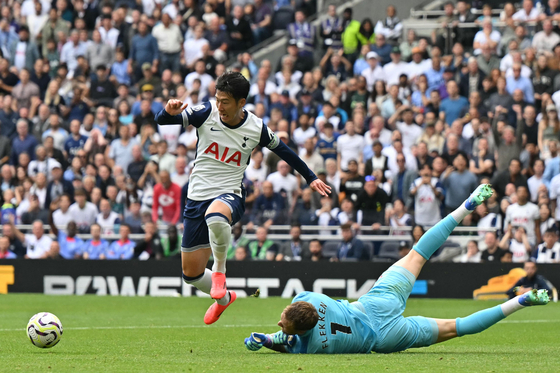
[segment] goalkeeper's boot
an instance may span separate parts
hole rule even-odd
[[[215,323],[219,319],[221,315],[226,309],[228,307],[236,300],[236,293],[233,291],[229,291],[230,296],[230,300],[228,304],[224,305],[219,305],[216,301],[210,306],[205,315],[204,320],[205,324],[209,325]]]
[[[518,300],[521,305],[525,306],[546,305],[550,301],[548,291],[544,289],[536,290],[538,289],[534,289],[524,294],[520,295]]]
[[[216,299],[220,299],[226,296],[227,291],[226,282],[226,277],[224,273],[218,272],[212,272],[212,287],[210,292],[211,298]]]
[[[465,202],[465,208],[470,211],[472,211],[478,206],[491,197],[493,192],[490,184],[480,184]]]

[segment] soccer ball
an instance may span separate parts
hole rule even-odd
[[[53,314],[46,312],[41,312],[33,316],[29,321],[27,328],[27,334],[32,343],[39,348],[50,348],[56,345],[60,340],[63,333],[62,325],[58,317]]]

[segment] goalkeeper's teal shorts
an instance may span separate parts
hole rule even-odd
[[[377,336],[377,340],[372,351],[383,353],[397,352],[410,348],[430,346],[437,341],[438,333],[438,328],[434,319],[419,316],[411,317],[403,317],[402,314],[406,306],[406,302],[412,290],[415,279],[414,275],[404,268],[399,266],[393,266],[386,270],[368,293],[359,298],[358,302],[362,304],[366,314],[371,320]]]

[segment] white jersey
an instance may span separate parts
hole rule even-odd
[[[537,248],[536,253],[536,263],[558,263],[560,259],[560,243],[555,242],[552,248],[550,249],[547,248],[545,243],[540,244]]]
[[[510,242],[509,252],[510,250],[513,254],[512,258],[512,262],[515,263],[522,263],[526,262],[529,258],[527,250],[522,242],[519,242],[514,239],[513,238]]]
[[[117,233],[118,228],[120,223],[120,218],[118,213],[111,211],[108,217],[104,219],[103,212],[98,214],[96,219],[96,223],[99,224],[102,230],[102,234],[110,234]]]
[[[432,226],[438,223],[441,219],[441,212],[440,210],[441,200],[439,200],[434,192],[434,188],[441,193],[443,193],[443,187],[437,178],[433,177],[431,181],[432,188],[428,185],[422,184],[422,178],[417,178],[410,187],[410,190],[418,187],[415,197],[415,220],[417,224],[425,226]]]
[[[504,228],[507,229],[509,223],[513,226],[521,226],[525,229],[529,241],[532,245],[536,245],[535,220],[540,219],[539,208],[534,204],[528,201],[525,205],[521,206],[517,203],[510,205],[506,210],[506,215],[504,224]]]
[[[216,198],[222,194],[232,193],[242,197],[242,184],[243,176],[249,162],[253,149],[259,145],[272,150],[278,146],[280,141],[278,137],[263,124],[262,120],[253,114],[246,111],[243,121],[236,126],[232,127],[222,122],[215,103],[206,102],[197,106],[189,107],[181,113],[184,126],[192,125],[197,128],[198,142],[194,167],[189,181],[188,198],[197,201],[202,201]]]

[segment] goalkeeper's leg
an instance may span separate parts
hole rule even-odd
[[[547,290],[537,290],[535,289],[509,300],[502,304],[488,309],[482,310],[463,318],[451,319],[435,319],[439,330],[437,341],[436,343],[443,342],[453,338],[482,332],[506,317],[519,310],[529,306],[542,305],[546,305],[549,301],[549,296]]]
[[[396,266],[402,267],[408,271],[416,278],[417,278],[423,266],[438,249],[447,239],[455,227],[468,215],[473,212],[475,208],[486,200],[493,194],[490,185],[486,184],[480,185],[462,205],[427,231],[413,248],[409,254],[394,264]]]

